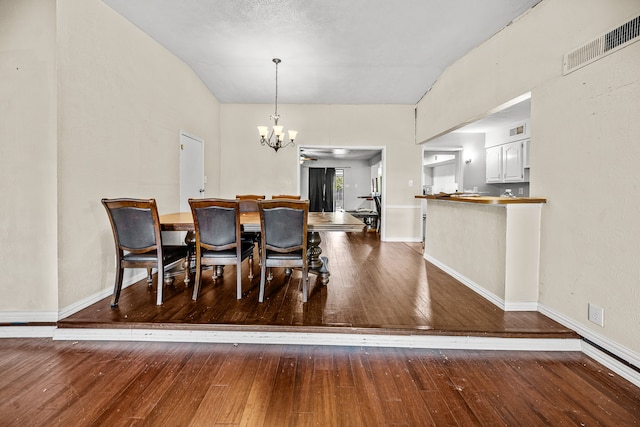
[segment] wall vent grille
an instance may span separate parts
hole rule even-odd
[[[525,133],[525,125],[521,125],[514,128],[511,128],[509,131],[509,136],[512,137],[520,135]]]
[[[601,58],[633,43],[640,40],[640,16],[638,16],[604,34],[599,37],[564,55],[563,62],[563,75],[566,75]]]

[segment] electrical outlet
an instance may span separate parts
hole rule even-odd
[[[604,328],[604,309],[595,305],[588,303],[588,320]]]
[[[524,193],[523,188],[521,187],[519,187],[518,192],[519,195],[523,195]]]

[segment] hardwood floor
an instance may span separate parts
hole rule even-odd
[[[311,276],[309,301],[304,305],[301,300],[301,272],[294,272],[288,280],[281,269],[274,269],[274,280],[267,286],[265,303],[258,303],[259,267],[254,265],[254,280],[248,280],[248,263],[243,263],[243,299],[235,299],[235,266],[227,266],[223,277],[213,282],[210,270],[205,272],[198,301],[191,301],[192,286],[186,288],[180,276],[172,285],[165,286],[163,306],[155,306],[156,285],[148,287],[145,280],[123,290],[118,309],[111,309],[107,298],[58,322],[58,328],[164,328],[317,331],[399,334],[410,334],[550,338],[577,338],[576,333],[537,312],[504,312],[424,259],[419,243],[400,243],[380,242],[378,233],[322,233],[323,255],[328,257],[331,276],[328,286],[322,286]]]
[[[194,343],[53,341],[49,339],[2,339],[0,344],[0,426],[241,426],[391,426],[531,426],[566,425],[633,426],[640,424],[640,390],[579,352],[518,352],[351,347]]]
[[[93,425],[256,426],[393,426],[497,426],[580,425],[631,426],[640,424],[640,389],[579,351],[490,351],[376,347],[368,345],[304,345],[183,342],[61,341],[47,339],[1,339],[0,344],[0,426],[46,425],[85,426]],[[423,259],[419,244],[381,243],[375,233],[328,233],[322,236],[324,253],[330,260],[331,280],[326,288],[313,283],[308,304],[301,304],[299,271],[287,280],[277,268],[263,305],[257,302],[259,279],[243,281],[243,299],[235,300],[235,267],[227,267],[223,278],[213,282],[207,271],[198,301],[191,301],[191,289],[181,279],[166,287],[164,306],[155,306],[155,284],[150,289],[144,280],[123,290],[118,309],[110,309],[109,297],[58,322],[58,327],[98,330],[109,328],[188,330],[277,331],[331,331],[343,334],[434,335],[512,338],[579,338],[576,333],[536,312],[504,312]]]

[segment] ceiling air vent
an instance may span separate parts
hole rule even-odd
[[[568,74],[603,57],[635,42],[640,40],[640,16],[638,16],[595,39],[572,51],[564,55],[563,62],[563,75]]]

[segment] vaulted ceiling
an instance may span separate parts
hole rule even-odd
[[[190,0],[102,0],[108,5],[188,64],[221,103],[273,103],[275,92],[275,66],[271,58],[281,58],[278,73],[278,103],[312,104],[416,104],[435,82],[447,67],[536,5],[540,0]]]

